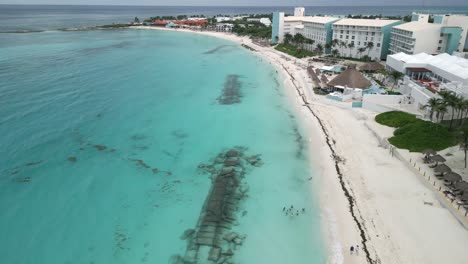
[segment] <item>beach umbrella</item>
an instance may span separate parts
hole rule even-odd
[[[468,183],[464,181],[460,181],[462,182],[459,182],[455,184],[455,188],[459,190],[464,192],[468,191]]]
[[[430,158],[431,160],[436,162],[436,167],[438,164],[438,162],[445,162],[446,160],[445,158],[440,155],[436,154],[438,155],[435,155]]]
[[[422,152],[423,154],[428,155],[433,155],[437,154],[436,151],[432,150],[434,149],[427,148],[426,150],[425,148]]]
[[[448,173],[444,175],[443,179],[450,182],[457,182],[462,180],[461,176],[458,174],[454,172],[448,172]]]
[[[441,164],[437,166],[434,169],[434,171],[437,173],[443,173],[450,172],[451,170],[448,166],[444,164]]]

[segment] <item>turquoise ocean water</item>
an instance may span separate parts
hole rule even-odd
[[[234,231],[248,236],[234,254],[235,263],[324,263],[326,259],[318,207],[309,177],[315,173],[308,163],[306,144],[273,68],[245,49],[223,40],[191,34],[140,30],[117,31],[51,32],[0,35],[0,235],[0,263],[48,263],[170,263],[171,256],[184,254],[187,243],[179,237],[188,229],[195,228],[211,185],[209,175],[198,173],[197,166],[209,163],[221,152],[236,145],[246,147],[249,155],[260,154],[264,164],[251,170],[244,179],[249,188],[248,197],[241,203]],[[239,104],[221,105],[217,100],[234,75],[242,95]],[[298,216],[284,216],[282,208],[289,205],[307,210]]]

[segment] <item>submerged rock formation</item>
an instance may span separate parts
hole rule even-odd
[[[223,105],[236,104],[241,102],[241,96],[242,98],[241,89],[241,84],[239,80],[240,76],[238,75],[228,75],[224,84],[224,88],[222,92],[222,95],[217,98],[218,102]]]
[[[247,196],[249,187],[242,181],[249,171],[252,166],[260,166],[262,162],[259,155],[249,156],[243,155],[246,149],[241,147],[237,147],[221,153],[217,156],[211,164],[202,164],[198,166],[199,172],[203,174],[211,174],[212,185],[205,202],[196,228],[188,230],[180,237],[187,241],[187,248],[184,256],[173,256],[170,261],[172,263],[182,264],[209,263],[232,263],[232,258],[236,249],[241,246],[246,237],[231,230],[233,226],[237,225],[237,215],[240,211],[240,204]]]

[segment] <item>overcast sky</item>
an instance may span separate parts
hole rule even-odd
[[[468,0],[394,0],[390,1],[386,0],[132,0],[50,0],[0,0],[0,4],[71,4],[78,5],[82,4],[107,5],[166,5],[175,6],[179,5],[192,6],[272,6],[300,6],[298,5],[308,6],[321,5],[319,6],[342,5],[348,6],[353,5],[405,5],[422,6],[424,2],[424,6],[450,6],[454,5],[461,6],[468,6]]]

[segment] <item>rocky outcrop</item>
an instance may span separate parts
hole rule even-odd
[[[233,258],[235,254],[235,250],[242,245],[247,236],[236,233],[232,231],[233,226],[237,225],[237,215],[240,210],[240,204],[247,196],[249,188],[247,184],[242,181],[252,167],[261,165],[260,155],[250,156],[243,155],[246,149],[241,147],[237,147],[218,154],[211,164],[199,164],[198,169],[200,174],[210,174],[212,181],[212,185],[201,213],[196,229],[190,229],[184,232],[181,238],[187,241],[187,248],[184,256],[175,256],[171,258],[171,263],[233,263]]]

